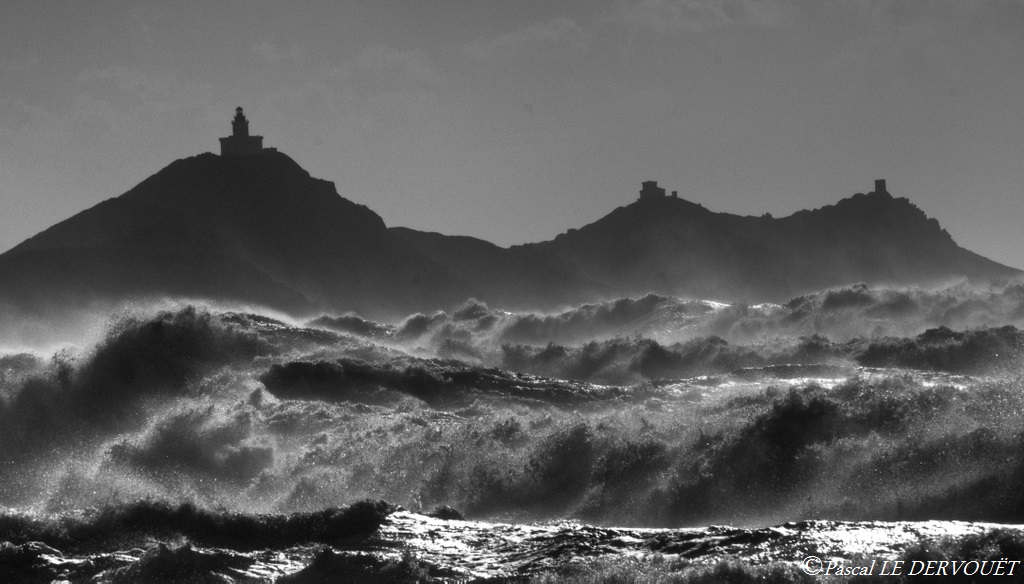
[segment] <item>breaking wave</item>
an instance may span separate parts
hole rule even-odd
[[[1023,333],[1015,327],[1024,293],[1014,285],[983,293],[963,289],[898,291],[852,286],[797,298],[786,305],[734,306],[653,296],[589,305],[555,315],[515,314],[470,301],[450,313],[414,315],[399,323],[376,323],[351,315],[318,318],[304,326],[263,315],[188,307],[120,319],[92,346],[47,354],[15,351],[0,357],[0,506],[0,541],[12,542],[0,554],[30,558],[47,553],[29,542],[74,552],[164,542],[135,567],[213,562],[184,543],[233,549],[330,544],[348,533],[373,531],[396,504],[416,512],[446,506],[478,520],[532,521],[570,518],[605,525],[669,527],[723,523],[753,526],[800,520],[952,520],[1024,523],[1024,422]],[[354,570],[438,577],[440,568],[407,558],[355,559],[309,551],[309,582],[343,564]]]
[[[67,551],[85,552],[108,549],[112,546],[130,547],[157,539],[170,541],[185,539],[198,545],[224,547],[240,550],[280,548],[301,544],[337,542],[347,537],[367,535],[375,531],[394,508],[384,502],[362,501],[341,509],[331,508],[316,512],[285,514],[249,514],[200,508],[190,502],[174,503],[157,500],[141,500],[136,502],[89,509],[77,514],[51,515],[8,513],[0,515],[0,540],[18,544],[31,541],[40,542]]]

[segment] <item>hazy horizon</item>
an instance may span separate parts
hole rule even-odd
[[[253,131],[315,175],[336,182],[340,194],[379,213],[388,225],[479,237],[503,246],[552,238],[633,201],[642,180],[652,180],[716,212],[780,216],[833,203],[886,179],[892,195],[909,199],[945,227],[961,246],[1004,264],[1023,268],[1020,202],[1024,173],[1024,125],[1019,96],[1024,94],[1024,3],[734,1],[646,0],[631,2],[469,2],[309,4],[300,9],[271,3],[224,2],[181,9],[154,3],[14,3],[3,8],[0,164],[6,200],[0,226],[2,251],[93,204],[121,194],[176,159],[218,149],[217,138],[228,135],[234,107],[244,106]]]

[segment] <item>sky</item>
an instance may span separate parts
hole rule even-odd
[[[873,179],[884,177],[893,196],[906,197],[943,225],[962,246],[1003,263],[1024,266],[1024,0],[818,0],[444,0],[292,2],[231,1],[191,2],[6,0],[0,9],[0,251],[61,220],[125,191],[174,160],[218,149],[237,105],[245,108],[252,132],[297,161],[314,176],[333,181],[342,196],[375,210],[388,225],[479,237],[504,246],[543,240],[595,220],[636,199],[641,181],[650,180],[712,210],[747,215],[786,215],[873,189]]]

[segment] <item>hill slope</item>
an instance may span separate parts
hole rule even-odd
[[[178,295],[261,303],[294,312],[355,310],[380,317],[407,313],[421,306],[440,306],[463,300],[475,291],[459,277],[420,254],[402,240],[391,235],[378,215],[339,196],[331,182],[313,178],[285,154],[269,153],[258,156],[221,157],[209,153],[175,162],[119,197],[104,202],[51,227],[0,256],[0,295],[40,306],[94,298]]]
[[[526,247],[503,248],[486,241],[466,236],[451,236],[397,227],[389,229],[393,234],[410,244],[421,253],[449,269],[471,285],[478,292],[479,298],[508,309],[524,309],[545,308],[576,303],[580,301],[605,297],[609,287],[598,281],[582,277],[574,265],[542,250]]]
[[[649,292],[729,299],[783,300],[801,293],[851,282],[875,284],[931,284],[965,277],[978,284],[1020,276],[1021,272],[960,248],[940,225],[906,199],[883,192],[857,195],[814,211],[801,211],[785,218],[749,217],[713,212],[685,200],[668,197],[638,201],[616,210],[596,222],[546,242],[522,246],[541,255],[551,256],[576,267],[581,277],[605,283],[613,296]]]

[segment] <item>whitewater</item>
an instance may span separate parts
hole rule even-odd
[[[943,289],[835,288],[776,304],[725,303],[651,295],[570,307],[548,314],[501,310],[476,301],[386,324],[343,313],[298,319],[256,309],[190,302],[157,302],[103,312],[98,334],[68,333],[62,345],[24,346],[5,338],[0,360],[0,579],[4,581],[439,581],[852,581],[870,565],[906,565],[885,581],[911,581],[915,562],[990,562],[1024,560],[1024,457],[1023,333],[1024,285],[1009,283],[979,291],[960,283]]]

